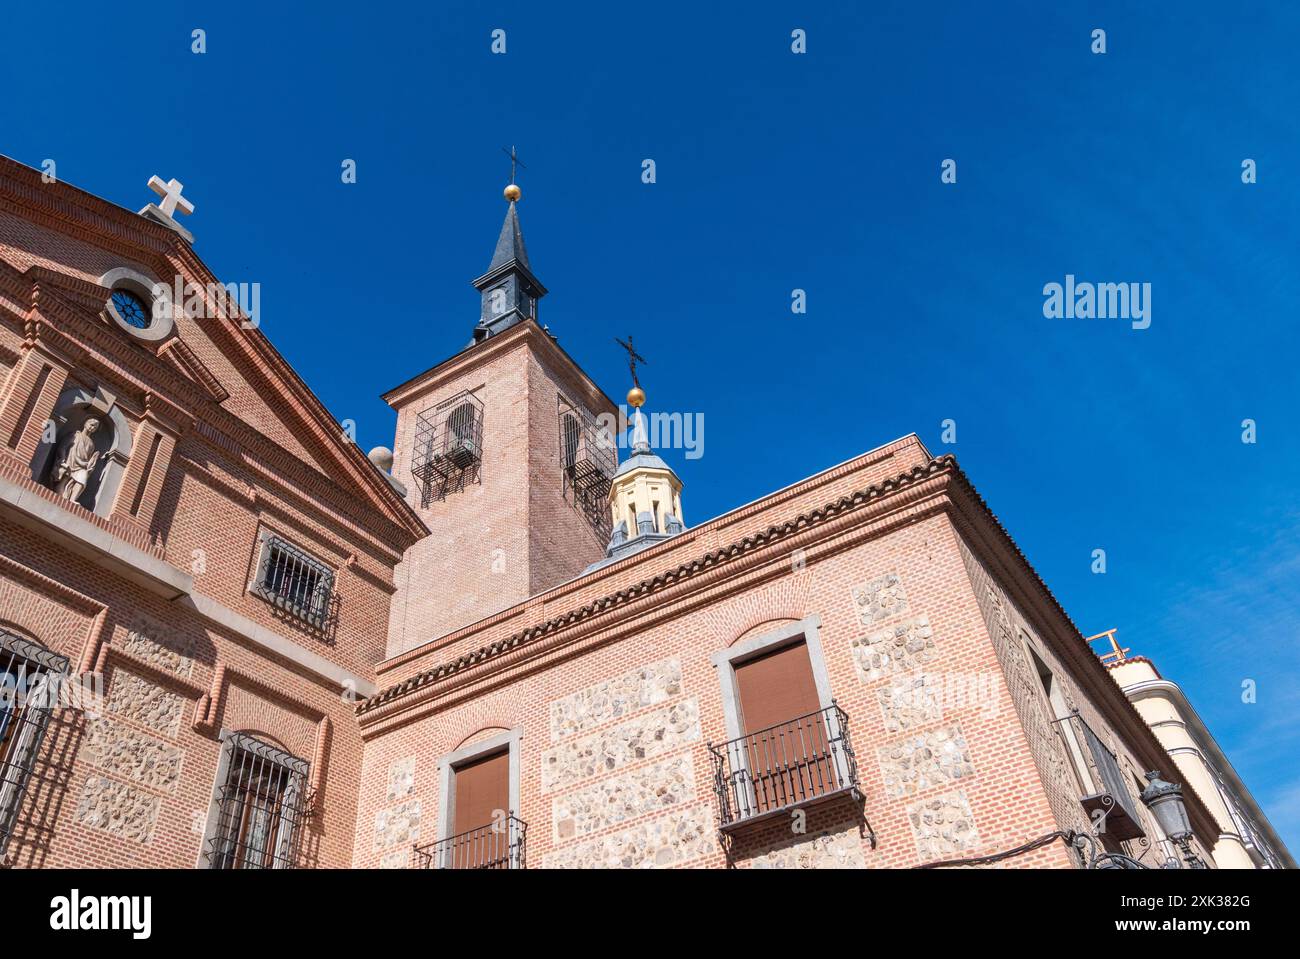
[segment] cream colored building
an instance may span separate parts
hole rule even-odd
[[[1110,649],[1101,656],[1113,677],[1174,760],[1182,779],[1192,787],[1209,809],[1219,825],[1219,836],[1212,851],[1218,868],[1296,868],[1296,862],[1179,685],[1161,676],[1153,662],[1144,656],[1133,656],[1116,641],[1114,630],[1091,637],[1090,641],[1109,641]]]

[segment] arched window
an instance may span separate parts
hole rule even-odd
[[[453,408],[446,421],[446,443],[445,448],[450,459],[459,467],[464,467],[477,460],[479,455],[479,420],[475,406],[468,401]]]
[[[217,786],[210,811],[205,850],[209,867],[213,869],[276,869],[291,868],[298,864],[298,847],[308,805],[307,789],[310,764],[244,732],[226,734]]]
[[[562,451],[562,465],[564,469],[571,469],[576,462],[580,439],[580,427],[577,417],[571,413],[564,413],[562,425],[563,434],[562,439],[563,444]]]

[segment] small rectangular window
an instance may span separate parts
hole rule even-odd
[[[277,536],[265,535],[259,565],[252,590],[272,604],[318,627],[323,627],[330,620],[333,601],[334,573],[328,566]]]
[[[306,793],[309,764],[253,737],[240,733],[226,739],[225,773],[215,795],[216,821],[214,833],[209,841],[208,860],[212,869],[274,869],[293,868],[297,863],[297,846],[308,808]]]

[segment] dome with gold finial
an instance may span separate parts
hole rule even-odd
[[[629,454],[618,466],[611,480],[608,498],[613,530],[606,552],[606,558],[588,567],[588,571],[635,553],[684,531],[681,500],[682,483],[676,472],[659,457],[650,445],[647,417],[642,408],[646,399],[645,393],[637,383],[627,394],[627,403],[633,407],[628,440]],[[619,343],[644,362],[632,349],[630,339],[628,343]]]

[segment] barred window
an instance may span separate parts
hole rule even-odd
[[[227,736],[214,801],[215,823],[210,824],[207,855],[211,869],[292,869],[297,863],[298,844],[308,810],[307,791],[309,763],[245,733],[237,733]]]
[[[252,590],[272,604],[318,627],[324,627],[331,616],[334,580],[334,572],[325,564],[284,540],[271,534],[263,533],[260,560]]]
[[[0,629],[0,858],[6,853],[23,799],[41,754],[40,749],[50,717],[57,703],[59,683],[67,674],[68,660],[36,643]]]

